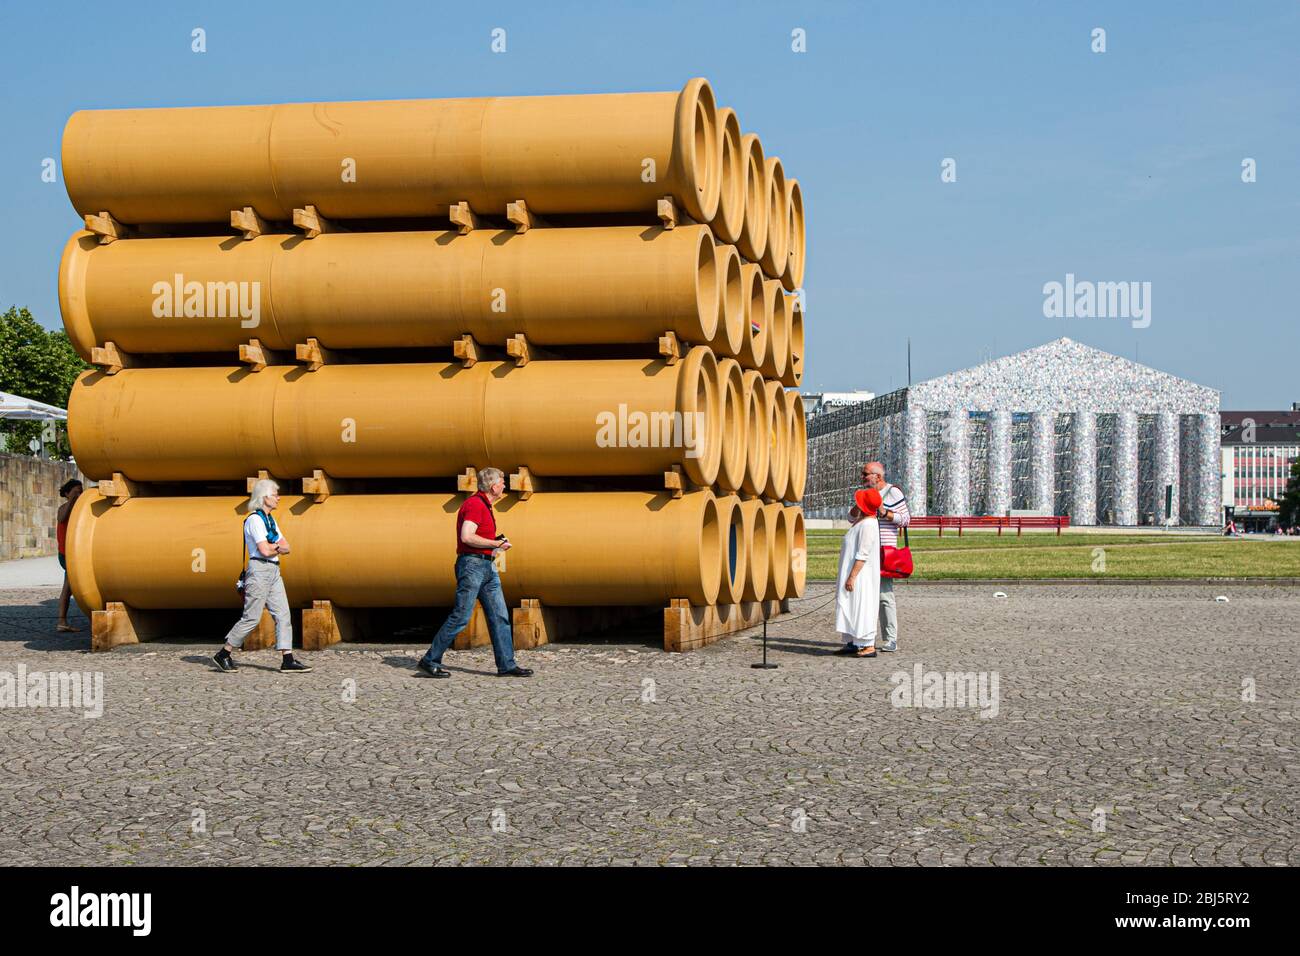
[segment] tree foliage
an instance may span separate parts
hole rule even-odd
[[[11,306],[0,318],[0,390],[66,409],[71,388],[79,374],[89,366],[79,357],[64,330],[51,331],[44,329],[26,308]],[[8,435],[8,452],[27,454],[29,441],[41,434],[42,422],[0,421],[0,429]],[[47,451],[62,457],[69,457],[66,429],[60,424],[56,446],[47,446]]]
[[[1300,458],[1291,464],[1290,474],[1284,492],[1277,500],[1279,507],[1279,524],[1285,528],[1300,525]]]

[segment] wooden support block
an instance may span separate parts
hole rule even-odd
[[[128,479],[120,472],[113,472],[110,479],[98,481],[98,490],[102,496],[111,500],[111,506],[119,506],[131,497],[139,496],[139,489],[135,482]]]
[[[359,635],[356,621],[351,611],[334,605],[329,600],[313,600],[312,607],[303,609],[302,622],[302,645],[304,650],[321,650],[333,644],[355,640]]]
[[[699,606],[693,605],[686,599],[673,599],[664,611],[663,647],[666,652],[682,652],[697,649],[718,640],[727,634],[753,627],[788,610],[788,601],[764,601],[742,602],[736,604]]]
[[[509,487],[511,491],[519,493],[520,500],[527,501],[537,491],[541,490],[542,485],[526,466],[520,466],[516,472],[509,474]]]
[[[267,470],[259,470],[255,476],[246,478],[246,489],[250,496],[257,481],[271,478]]]
[[[242,648],[245,651],[253,651],[274,648],[276,643],[276,630],[274,621],[268,610],[264,609],[257,628],[247,636]]]
[[[132,616],[132,610],[121,602],[107,602],[105,610],[94,610],[91,615],[91,651],[106,651],[123,644],[135,644],[141,642],[141,637],[137,632]]]
[[[133,367],[136,363],[131,355],[120,350],[113,341],[108,341],[102,346],[96,346],[92,347],[91,363],[100,367],[105,374],[113,375],[125,368]]]
[[[101,211],[97,214],[87,214],[84,218],[85,228],[99,237],[100,244],[108,244],[119,239],[124,239],[132,236],[132,230],[119,222],[107,211]]]
[[[334,480],[321,469],[314,469],[311,476],[303,477],[303,495],[313,497],[314,502],[319,503],[324,501],[338,490],[335,486]]]
[[[682,220],[674,200],[670,195],[658,200],[657,205],[657,214],[663,224],[664,229],[671,230]]]
[[[302,208],[293,209],[293,225],[302,230],[306,239],[313,239],[324,233],[331,233],[347,231],[335,223],[320,215],[315,206],[309,204]]]
[[[546,221],[537,216],[528,209],[525,200],[522,199],[507,203],[506,218],[515,225],[517,234],[524,234],[531,228],[541,228],[549,225]]]
[[[313,372],[328,364],[340,364],[340,357],[331,350],[321,346],[317,338],[309,336],[305,343],[296,343],[295,348],[295,356],[298,361],[306,363],[307,370]]]
[[[468,202],[463,201],[450,205],[449,217],[453,225],[458,228],[460,235],[467,235],[477,228],[484,228],[485,224],[481,218],[472,211]]]
[[[666,364],[673,365],[680,361],[682,354],[681,344],[675,333],[667,330],[658,340],[658,353],[665,358]]]
[[[532,357],[526,336],[522,333],[518,333],[506,340],[506,351],[508,355],[516,360],[516,366],[522,366],[528,364]]]
[[[239,345],[239,362],[250,365],[252,372],[260,372],[269,364],[270,357],[269,350],[264,349],[258,339],[254,338],[247,343]]]
[[[664,472],[664,487],[672,492],[673,499],[680,498],[688,488],[690,483],[688,478],[684,474],[679,465],[672,465],[669,471]]]
[[[469,368],[475,365],[480,359],[480,350],[478,344],[471,334],[467,333],[453,343],[453,356],[462,363],[464,368]]]
[[[452,645],[452,649],[462,650],[491,644],[490,633],[482,606],[476,602],[474,606],[468,626],[457,636]]]
[[[466,471],[462,474],[457,475],[457,488],[459,492],[472,494],[478,491],[477,480],[477,472],[475,468],[471,467],[467,467]]]
[[[512,629],[513,645],[515,649],[529,649],[550,643],[548,620],[551,617],[538,599],[526,598],[521,600],[521,605],[512,611]]]
[[[157,638],[192,635],[195,627],[195,612],[176,609],[141,610],[119,602],[107,602],[104,611],[91,611],[91,650],[96,652],[110,650],[116,646],[146,642]],[[274,629],[272,625],[272,645],[274,642]]]
[[[251,240],[272,231],[268,225],[250,205],[239,209],[230,212],[230,221],[231,227],[242,232],[245,240]]]

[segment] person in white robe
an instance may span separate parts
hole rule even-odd
[[[851,525],[843,539],[840,557],[836,609],[836,627],[845,644],[837,653],[858,657],[875,657],[880,595],[880,532],[876,512],[879,507],[879,494],[873,488],[857,492],[859,498],[875,497],[874,506],[870,500],[857,502],[850,514]]]

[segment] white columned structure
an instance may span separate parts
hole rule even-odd
[[[940,476],[943,487],[939,489],[939,500],[942,514],[963,516],[969,514],[969,415],[965,408],[955,408],[948,411],[942,432],[942,445],[943,465]]]
[[[989,415],[987,498],[989,513],[995,516],[1004,516],[1008,514],[1012,503],[1012,475],[1011,471],[1012,439],[1012,414],[1010,410],[994,409]]]
[[[1097,482],[1096,417],[1094,413],[1081,409],[1074,412],[1072,419],[1072,466],[1069,511],[1072,525],[1093,525],[1097,524],[1096,511]]]
[[[927,513],[927,472],[926,461],[928,440],[926,411],[909,403],[903,415],[903,448],[901,458],[901,480],[890,482],[898,485],[907,497],[910,514],[924,517]]]
[[[1193,480],[1192,491],[1193,510],[1191,519],[1199,526],[1218,526],[1223,520],[1220,448],[1221,434],[1219,413],[1197,413],[1194,438],[1192,442],[1193,458],[1191,464]]]
[[[1057,413],[1055,409],[1031,412],[1030,457],[1030,482],[1029,505],[1031,509],[1044,511],[1049,514],[1055,513],[1055,428]]]
[[[1138,460],[1138,413],[1130,410],[1122,410],[1117,413],[1114,446],[1114,458],[1113,469],[1115,488],[1115,523],[1121,526],[1136,526],[1138,521],[1138,487],[1139,483]]]
[[[1153,471],[1156,497],[1157,524],[1165,523],[1165,504],[1166,488],[1172,485],[1172,494],[1169,523],[1175,525],[1179,523],[1180,505],[1180,487],[1179,472],[1180,462],[1179,417],[1171,411],[1159,411],[1156,416]]]

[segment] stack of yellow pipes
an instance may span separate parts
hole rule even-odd
[[[501,578],[508,601],[570,606],[733,603],[800,596],[803,586],[804,417],[799,395],[805,337],[799,299],[806,255],[801,188],[699,78],[677,92],[76,112],[65,129],[62,163],[70,200],[87,225],[67,242],[59,275],[63,321],[78,352],[98,366],[78,379],[69,402],[72,451],[86,476],[107,483],[79,499],[69,530],[70,579],[79,604],[99,611],[110,601],[141,609],[236,607],[243,480],[265,471],[285,489],[277,519],[295,548],[284,569],[291,604],[330,601],[343,608],[450,605],[455,511],[463,497],[448,480],[473,468],[500,467],[524,489],[499,503],[499,524],[515,543]]]

